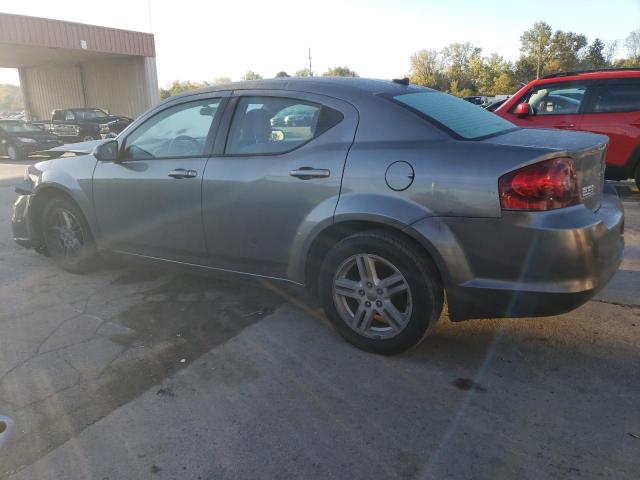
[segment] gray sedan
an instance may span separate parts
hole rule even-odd
[[[67,271],[90,271],[102,250],[187,267],[200,272],[230,272],[303,285],[320,297],[329,319],[347,340],[359,347],[381,353],[398,353],[416,344],[432,330],[441,313],[446,291],[450,319],[454,321],[474,318],[554,315],[577,308],[604,286],[618,268],[623,248],[623,210],[615,193],[604,184],[604,163],[608,138],[588,133],[522,129],[465,101],[400,80],[387,81],[346,78],[284,79],[245,82],[192,92],[166,100],[136,120],[113,141],[73,145],[73,156],[61,148],[49,153],[53,158],[28,168],[12,213],[15,241],[45,253]],[[309,112],[311,121],[296,126],[273,120],[294,109]]]

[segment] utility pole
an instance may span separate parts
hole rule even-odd
[[[312,64],[311,50],[309,47],[308,51],[309,69],[309,75],[313,77]]]

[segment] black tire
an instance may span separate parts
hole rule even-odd
[[[44,207],[41,219],[41,229],[47,253],[61,268],[69,272],[78,274],[87,273],[95,269],[97,265],[98,255],[93,237],[86,219],[75,203],[69,199],[62,197],[54,197]]]
[[[638,162],[638,164],[636,168],[635,177],[635,182],[636,186],[640,191],[640,162]]]
[[[407,350],[421,342],[434,328],[442,312],[444,295],[442,284],[437,268],[427,255],[401,236],[381,230],[371,230],[352,235],[339,242],[329,251],[322,264],[319,281],[319,290],[320,298],[327,316],[341,335],[348,341],[359,348],[381,354],[396,354]],[[408,319],[400,331],[389,337],[377,336],[373,333],[364,334],[356,331],[340,314],[334,288],[334,280],[349,259],[364,254],[387,262],[401,274],[408,285],[408,293],[412,297],[404,302],[411,302],[410,315],[408,309],[405,315]],[[381,319],[381,315],[375,314],[374,318]],[[362,289],[358,295],[364,295]],[[345,308],[339,308],[343,313]]]
[[[17,161],[21,160],[21,156],[19,150],[13,145],[9,144],[7,147],[7,154],[10,160],[13,161]]]

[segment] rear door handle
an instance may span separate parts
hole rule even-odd
[[[188,170],[180,168],[168,172],[168,176],[169,176],[173,178],[180,179],[189,178],[193,178],[197,176],[197,171],[195,170]]]
[[[330,170],[326,169],[316,169],[312,167],[301,167],[298,169],[290,171],[290,176],[298,178],[302,180],[306,180],[316,178],[326,178],[330,176]]]
[[[562,123],[560,124],[554,125],[554,128],[564,129],[568,129],[575,128],[576,126],[575,124],[571,123]]]

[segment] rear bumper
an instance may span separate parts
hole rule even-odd
[[[455,218],[441,219],[441,243],[434,246],[439,256],[438,260],[447,292],[451,320],[478,318],[546,316],[564,313],[580,306],[602,289],[616,272],[622,260],[624,215],[622,205],[612,187],[606,187],[601,206],[595,213],[582,205],[548,212],[504,212],[503,217],[494,219],[473,219]],[[419,232],[423,227],[419,222],[412,227]]]

